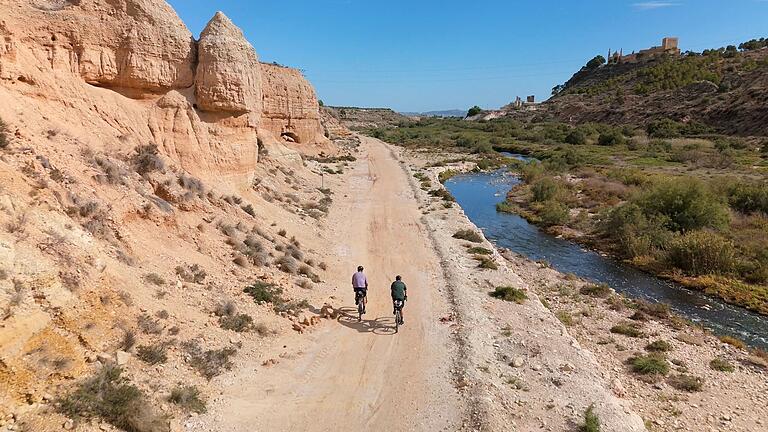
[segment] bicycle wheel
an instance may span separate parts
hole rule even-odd
[[[359,313],[358,321],[362,321],[362,318],[364,310],[364,298],[361,298],[359,302],[358,303],[358,315]]]
[[[396,334],[399,330],[399,326],[401,322],[401,312],[398,308],[395,313],[395,326]]]

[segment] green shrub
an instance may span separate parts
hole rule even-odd
[[[475,243],[479,243],[483,242],[483,237],[478,233],[472,230],[468,229],[463,229],[465,230],[460,230],[456,232],[453,236],[453,238],[460,239],[468,241]]]
[[[430,190],[428,193],[429,195],[434,197],[443,199],[446,202],[455,202],[455,199],[449,191],[443,188],[438,188],[440,189]]]
[[[199,389],[194,386],[178,386],[173,388],[169,397],[168,398],[169,402],[173,403],[188,412],[194,412],[200,414],[205,413],[207,409],[205,401],[201,398]]]
[[[626,137],[622,134],[620,130],[614,130],[607,131],[600,134],[598,138],[598,144],[602,146],[614,146],[623,145],[626,141]]]
[[[733,372],[735,369],[733,365],[728,361],[722,358],[715,358],[710,361],[709,365],[711,369],[718,371],[725,372]]]
[[[243,292],[251,296],[257,304],[270,303],[276,304],[285,301],[282,297],[283,289],[273,284],[260,281],[257,281],[244,288]]]
[[[478,267],[483,269],[498,270],[498,265],[491,257],[483,255],[475,255],[473,258],[479,262]]]
[[[562,203],[551,200],[545,202],[538,211],[537,215],[540,219],[542,224],[546,226],[563,225],[569,221],[569,208]]]
[[[727,274],[733,270],[735,250],[731,242],[716,233],[705,231],[694,231],[679,236],[670,244],[667,257],[670,264],[682,270],[691,275],[720,274]]]
[[[532,161],[522,166],[521,171],[521,176],[523,180],[527,183],[531,183],[540,177],[543,176],[546,170],[543,164],[537,161]]]
[[[675,138],[681,136],[684,125],[671,119],[661,119],[649,123],[646,128],[646,131],[651,138]]]
[[[219,317],[219,322],[222,329],[238,332],[245,332],[250,331],[253,327],[253,318],[246,314],[234,314],[232,315],[227,315]]]
[[[610,328],[610,333],[620,334],[631,337],[635,338],[639,338],[645,336],[641,328],[638,324],[634,323],[619,323]]]
[[[575,128],[565,137],[564,141],[569,144],[576,145],[583,145],[587,143],[587,136],[585,132],[579,128]]]
[[[495,290],[490,292],[489,295],[495,298],[501,299],[507,301],[513,302],[521,304],[528,298],[524,290],[512,287],[506,286],[501,287],[496,287]]]
[[[597,55],[587,62],[584,68],[588,70],[592,70],[596,69],[602,65],[606,63],[606,59],[601,55]]]
[[[696,392],[701,391],[703,386],[704,382],[703,378],[684,374],[672,376],[667,379],[667,381],[670,385],[676,389],[689,392]]]
[[[562,188],[559,182],[558,182],[553,178],[549,177],[545,177],[533,183],[531,187],[532,197],[532,201],[537,202],[542,202],[551,200],[556,198],[561,194]]]
[[[471,117],[481,113],[483,110],[479,106],[475,105],[469,109],[467,113],[467,117]]]
[[[584,432],[601,432],[601,424],[598,416],[594,410],[594,403],[586,409],[584,416],[584,426],[580,429]]]
[[[564,325],[568,327],[572,326],[574,322],[573,320],[573,316],[569,312],[565,311],[560,311],[556,313],[556,316],[560,322]]]
[[[657,216],[667,229],[677,232],[684,232],[704,228],[712,228],[717,229],[726,226],[729,220],[727,208],[721,200],[713,194],[703,182],[694,178],[686,177],[687,178],[665,180],[656,184],[638,199],[637,204],[646,216]]]
[[[665,352],[669,351],[673,348],[670,343],[663,340],[657,340],[652,342],[645,347],[646,351],[657,352]]]
[[[92,377],[80,383],[76,390],[64,398],[58,401],[58,410],[70,418],[74,419],[99,417],[115,427],[130,432],[169,432],[168,419],[154,410],[152,405],[142,391],[131,383],[128,379],[121,376],[122,368],[108,364],[103,367]]]
[[[746,214],[761,212],[768,215],[768,184],[762,183],[745,183],[741,182],[732,186],[728,192],[728,201],[730,206],[736,210]]]
[[[459,172],[455,170],[449,170],[451,169],[440,172],[438,176],[438,179],[441,184],[443,184],[451,178],[459,174]]]
[[[656,353],[653,353],[630,358],[628,361],[633,372],[643,375],[665,375],[669,372],[670,366],[668,361],[663,355]]]
[[[606,298],[611,295],[612,291],[608,285],[604,284],[590,284],[582,287],[579,291],[581,294],[591,296],[591,297]]]
[[[482,255],[492,255],[493,251],[486,248],[480,247],[472,247],[467,250],[469,254]]]
[[[617,242],[620,247],[619,251],[625,258],[632,258],[654,254],[655,250],[662,247],[668,243],[672,234],[664,228],[661,221],[662,217],[654,215],[649,218],[637,204],[629,202],[609,210],[599,224],[600,231],[607,237]]]

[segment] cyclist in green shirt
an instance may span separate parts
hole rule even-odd
[[[391,285],[391,295],[393,302],[393,314],[395,314],[397,308],[400,308],[402,316],[402,311],[404,307],[405,302],[407,299],[407,288],[404,282],[402,282],[402,278],[399,274],[395,279],[396,279]]]

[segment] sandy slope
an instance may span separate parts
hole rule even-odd
[[[329,262],[340,262],[331,273],[338,293],[337,305],[344,305],[338,323],[325,325],[302,342],[305,348],[295,359],[284,360],[272,368],[264,368],[257,359],[242,367],[222,383],[222,400],[203,422],[206,427],[224,431],[285,430],[457,430],[465,411],[452,382],[451,337],[447,327],[440,324],[438,318],[447,312],[448,306],[440,290],[445,286],[438,259],[420,222],[421,214],[405,173],[387,147],[377,140],[365,139],[348,181],[335,191],[336,202],[327,222],[335,243],[328,245]],[[363,321],[357,323],[349,277],[357,264],[365,264],[371,285],[368,312]],[[405,311],[406,325],[395,335],[388,286],[396,274],[401,274],[409,287],[409,302]]]

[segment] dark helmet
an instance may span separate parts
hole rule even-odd
[[[395,279],[398,281],[399,281],[403,278],[399,275],[397,275]]]
[[[364,270],[363,266],[358,266],[357,269],[358,272],[362,272]]]

